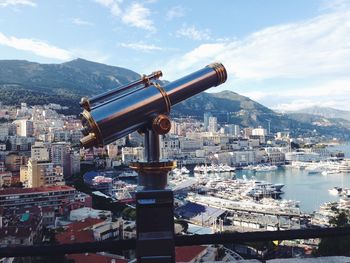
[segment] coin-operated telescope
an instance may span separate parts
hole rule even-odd
[[[160,160],[160,152],[159,135],[169,133],[171,126],[169,115],[172,106],[207,89],[224,83],[228,77],[225,68],[221,63],[213,63],[191,74],[163,86],[153,80],[162,76],[162,72],[158,71],[126,85],[104,93],[89,99],[84,97],[80,103],[84,110],[81,115],[83,127],[81,132],[85,135],[81,140],[82,147],[102,146],[110,143],[135,131],[144,134],[145,162],[136,162],[131,164],[131,168],[135,169],[139,175],[138,181],[140,189],[136,194],[136,217],[137,233],[136,254],[138,262],[175,262],[173,206],[173,192],[166,189],[168,172],[176,167],[176,163],[168,160]]]

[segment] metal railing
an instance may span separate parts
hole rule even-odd
[[[350,235],[350,227],[344,227],[342,228],[329,228],[307,229],[276,231],[269,231],[238,233],[226,233],[199,235],[184,235],[175,237],[175,245],[178,246],[204,245],[215,244],[241,243],[248,242],[302,239],[332,237],[338,237]],[[12,257],[35,256],[44,256],[68,254],[83,253],[93,253],[106,251],[127,250],[136,248],[136,239],[129,239],[127,240],[119,240],[69,244],[51,245],[23,246],[9,246],[0,248],[0,257]]]

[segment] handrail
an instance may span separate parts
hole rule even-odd
[[[326,228],[304,229],[277,231],[262,231],[239,233],[226,233],[199,235],[184,235],[175,237],[175,246],[182,246],[236,243],[263,241],[284,240],[303,239],[329,237],[336,237],[350,235],[350,227],[343,227],[341,228]],[[42,256],[82,253],[93,253],[105,251],[113,251],[120,250],[135,249],[136,245],[136,239],[126,239],[124,240],[118,240],[82,243],[51,245],[19,246],[9,246],[0,248],[0,257]]]

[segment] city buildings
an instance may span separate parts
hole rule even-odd
[[[105,147],[81,149],[78,144],[80,136],[80,122],[76,117],[59,114],[53,109],[58,105],[31,107],[23,104],[21,109],[16,111],[15,118],[20,118],[0,126],[0,244],[33,244],[35,240],[40,240],[43,227],[61,227],[65,229],[58,239],[60,243],[77,243],[123,237],[135,238],[135,223],[131,220],[127,223],[117,218],[109,211],[91,209],[91,197],[81,193],[72,187],[64,185],[66,181],[72,181],[72,175],[79,174],[81,164],[93,166],[98,169],[110,168],[121,164],[129,166],[130,162],[144,160],[143,138],[140,134],[134,133]],[[217,117],[206,112],[203,122],[191,118],[173,119],[170,133],[160,137],[161,158],[176,160],[179,167],[186,166],[191,169],[198,164],[208,168],[212,164],[221,167],[225,164],[241,169],[258,164],[274,164],[279,165],[295,161],[314,162],[327,158],[330,154],[325,148],[309,146],[297,150],[291,149],[291,140],[289,132],[278,132],[275,139],[264,127],[241,127],[237,124],[219,122]],[[214,253],[207,254],[208,248],[198,247],[194,250],[176,250],[180,253],[189,253],[192,257],[183,257],[183,262],[190,262],[204,258],[213,258]],[[296,138],[299,143],[314,143],[318,138]],[[30,223],[18,223],[21,219],[27,222],[28,218],[34,218]],[[11,219],[18,224],[18,228],[8,223]],[[67,227],[70,220],[79,222]],[[16,185],[17,177],[23,184]],[[203,187],[200,191],[206,192],[207,188]],[[107,197],[103,193],[98,198]],[[88,226],[83,222],[93,222]],[[107,190],[105,194],[115,193]],[[107,181],[108,189],[112,185]],[[186,187],[186,191],[191,191],[190,187]],[[38,216],[30,216],[34,212]],[[34,207],[40,210],[30,210]],[[134,200],[129,198],[130,203]]]
[[[215,117],[209,117],[208,120],[208,132],[216,133],[218,129],[218,125],[217,118]]]
[[[36,187],[47,186],[60,185],[64,185],[63,177],[63,173],[61,169],[54,169],[54,166],[52,162],[47,160],[48,161],[40,161],[29,159],[28,164],[27,179],[29,180],[26,182],[22,182],[25,183],[30,188]]]
[[[48,186],[46,187],[24,188],[12,188],[0,190],[0,207],[3,207],[5,209],[13,209],[29,207],[31,206],[50,207],[58,211],[58,209],[63,207],[63,206],[75,203],[81,206],[89,206],[90,198],[86,195],[79,192],[74,188],[69,186]]]
[[[32,145],[31,150],[31,159],[37,161],[46,161],[50,160],[50,157],[49,146],[44,144],[42,141],[36,141],[34,145]]]
[[[13,122],[16,126],[16,134],[19,136],[27,137],[31,137],[33,135],[34,131],[34,129],[33,122],[29,120],[25,119],[19,119],[21,120],[16,120]]]

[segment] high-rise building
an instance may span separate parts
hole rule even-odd
[[[33,146],[32,144],[31,151],[31,158],[32,160],[41,161],[46,161],[50,160],[49,151],[48,145],[46,145],[42,142],[38,142],[37,140]]]
[[[29,188],[45,186],[59,185],[63,185],[64,184],[63,180],[63,176],[62,172],[57,172],[57,169],[54,169],[54,166],[52,162],[48,161],[38,161],[30,159],[28,162],[28,172],[27,176],[28,178],[28,182],[27,184]]]
[[[228,124],[224,126],[225,132],[227,134],[231,136],[238,137],[242,136],[241,135],[240,133],[240,129],[239,125],[232,124]]]
[[[67,162],[63,168],[63,171],[64,177],[68,177],[72,175],[76,174],[80,172],[80,153],[78,152],[70,151],[70,153],[68,155]]]
[[[241,130],[239,125],[234,125],[233,130],[233,135],[236,137],[240,137],[241,135]]]
[[[70,170],[66,167],[69,165],[70,151],[70,143],[64,142],[58,142],[56,143],[52,143],[51,146],[51,160],[54,165],[58,165],[64,168],[62,169],[67,171]]]
[[[12,123],[16,124],[16,133],[18,136],[22,136],[27,137],[33,136],[34,132],[34,129],[33,122],[29,120],[25,119],[20,119],[22,120],[16,120]]]
[[[209,117],[208,123],[209,121],[208,127],[208,131],[213,133],[217,132],[218,128],[217,119],[216,117]]]
[[[209,112],[205,112],[204,115],[204,130],[206,131],[208,130],[209,122],[209,117],[210,117],[213,115]]]
[[[24,186],[24,187],[28,187],[28,166],[26,165],[24,165],[20,167],[20,182],[22,182]]]

